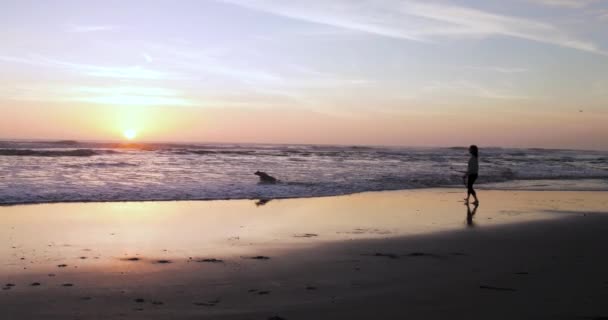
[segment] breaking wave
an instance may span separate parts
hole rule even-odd
[[[0,156],[25,156],[48,157],[88,157],[100,154],[98,152],[90,149],[63,150],[42,150],[20,149],[0,149]]]

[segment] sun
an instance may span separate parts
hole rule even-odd
[[[128,140],[134,140],[132,139],[136,138],[137,134],[136,130],[132,129],[128,129],[123,132],[124,137]]]

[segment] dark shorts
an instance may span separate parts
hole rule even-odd
[[[467,184],[467,188],[472,189],[473,185],[477,179],[478,178],[478,174],[470,174],[468,175]]]

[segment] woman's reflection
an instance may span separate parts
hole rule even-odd
[[[473,218],[479,206],[479,204],[474,204],[472,211],[469,203],[466,203],[467,211],[467,217],[466,219],[468,228],[469,227],[474,227],[474,223]]]

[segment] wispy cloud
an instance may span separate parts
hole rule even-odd
[[[256,83],[279,82],[283,80],[278,73],[266,71],[259,67],[254,67],[249,63],[243,64],[239,64],[235,62],[226,62],[223,56],[224,48],[215,48],[203,50],[186,46],[162,44],[163,43],[152,43],[144,45],[149,53],[155,55],[159,61],[175,70],[183,70],[196,79],[208,79],[212,77],[224,77],[244,83]]]
[[[424,86],[421,91],[424,94],[444,94],[462,96],[468,96],[480,98],[505,100],[520,99],[529,99],[530,97],[508,92],[504,90],[493,89],[475,82],[463,80],[459,80],[457,81],[438,81],[430,83]]]
[[[149,63],[153,62],[153,58],[148,54],[147,53],[143,53],[142,55],[146,62]]]
[[[77,65],[72,64],[71,66],[85,74],[98,77],[129,79],[161,79],[166,78],[164,73],[157,71],[138,66],[120,67],[103,67],[99,66]]]
[[[293,1],[271,0],[223,0],[229,3],[252,9],[310,22],[328,25],[384,36],[426,42],[431,42],[441,38],[480,38],[494,36],[505,36],[523,39],[596,53],[606,54],[592,42],[576,38],[566,31],[549,23],[523,18],[497,14],[461,6],[423,2],[419,1],[373,0],[358,1],[342,0],[327,1],[323,0]]]
[[[120,29],[120,27],[119,26],[111,25],[69,25],[67,28],[67,32],[78,33],[100,32],[116,31]]]
[[[591,86],[591,93],[596,96],[603,96],[608,97],[608,80],[604,81],[605,80],[596,80]]]
[[[513,67],[491,66],[466,66],[462,67],[465,69],[476,70],[488,71],[502,73],[508,74],[521,73],[528,72],[529,70],[525,68]]]
[[[22,101],[63,102],[80,102],[103,105],[120,106],[191,106],[196,105],[196,101],[186,98],[182,92],[171,89],[159,87],[133,86],[97,86],[43,85],[28,85],[26,86],[17,86],[8,91],[0,92],[0,97],[6,99]]]
[[[425,42],[429,40],[418,32],[426,25],[423,21],[405,21],[399,18],[400,14],[393,8],[382,8],[383,4],[369,1],[361,1],[356,3],[346,0],[325,1],[319,0],[302,1],[246,0],[223,0],[226,2],[252,9],[271,13],[295,19],[374,34],[391,37]]]
[[[587,6],[592,3],[597,2],[599,1],[597,0],[531,0],[531,2],[537,3],[545,5],[552,6],[571,8],[582,8]]]
[[[167,73],[138,66],[102,66],[86,64],[82,64],[63,61],[36,55],[31,55],[24,57],[17,57],[0,55],[0,61],[19,63],[41,67],[65,69],[69,71],[88,76],[109,78],[128,79],[142,79],[155,80],[166,79],[171,76]]]
[[[194,78],[207,80],[220,79],[224,81],[252,86],[259,90],[263,88],[275,90],[279,88],[304,89],[317,88],[332,88],[368,84],[369,80],[356,77],[349,77],[316,70],[309,66],[284,63],[277,61],[268,66],[268,61],[258,64],[254,63],[255,59],[263,54],[252,51],[246,52],[247,59],[230,59],[222,48],[214,48],[203,50],[190,47],[185,47],[174,45],[150,44],[148,49],[156,54],[163,63],[171,65],[173,69],[182,70],[189,73]]]
[[[121,86],[115,87],[80,87],[66,89],[66,100],[109,105],[144,106],[157,106],[161,105],[180,106],[190,106],[196,103],[183,97],[181,93],[175,90],[155,87],[128,87]]]

